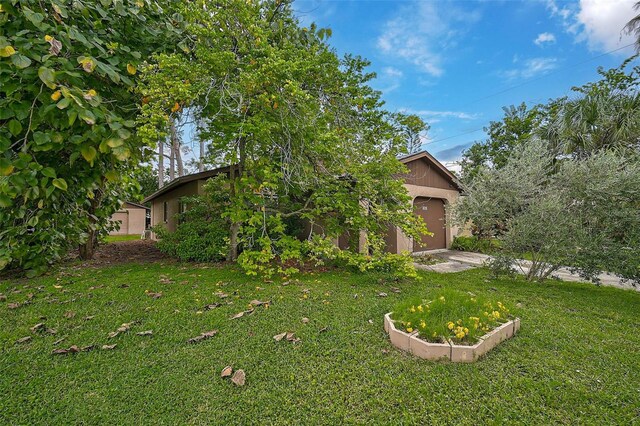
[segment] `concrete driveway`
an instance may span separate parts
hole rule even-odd
[[[415,269],[444,273],[458,272],[482,266],[491,257],[484,254],[451,250],[435,250],[431,252],[422,252],[422,254],[429,254],[435,257],[443,260],[443,262],[430,265],[422,265],[414,262]],[[631,284],[627,282],[623,282],[620,278],[612,274],[607,273],[603,273],[599,275],[601,281],[601,285],[633,290],[640,291],[640,286],[635,287]],[[582,282],[586,282],[583,278],[565,268],[560,268],[558,271],[554,272],[553,277],[565,281]],[[531,262],[526,260],[519,260],[515,270],[519,273],[524,274],[528,273]]]

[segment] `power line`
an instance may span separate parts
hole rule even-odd
[[[461,106],[463,108],[486,99],[493,97],[526,85],[579,66],[615,52],[619,51],[634,45],[636,43],[631,43],[624,46],[609,51],[582,61],[565,67],[544,75],[504,89],[500,91],[481,97]],[[472,130],[446,137],[426,142],[422,146],[444,141],[484,130],[484,127]]]

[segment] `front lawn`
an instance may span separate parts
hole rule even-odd
[[[285,286],[246,277],[233,268],[204,268],[170,263],[89,268],[68,267],[41,279],[1,281],[0,291],[8,300],[0,300],[0,424],[247,424],[251,423],[322,424],[357,423],[398,424],[552,424],[629,424],[640,421],[640,356],[640,294],[584,284],[557,282],[531,284],[520,279],[488,281],[485,269],[454,274],[421,273],[421,281],[397,284],[378,276],[337,272],[305,275]],[[433,296],[443,288],[461,289],[502,301],[523,320],[520,332],[473,365],[418,360],[392,347],[383,329],[382,316],[405,298]],[[226,365],[246,371],[246,386],[236,387],[219,375]],[[68,355],[52,355],[52,349],[96,345],[96,350]],[[246,309],[253,299],[272,302],[268,307],[258,306],[252,314],[233,320],[229,317]],[[188,339],[217,328],[219,334],[194,344],[185,343]],[[301,342],[275,341],[273,336],[286,331],[294,332]],[[107,336],[123,324],[133,322],[131,329],[111,339]],[[222,302],[222,306],[204,311],[204,305]],[[43,322],[42,330],[32,334],[30,327]],[[115,350],[100,350],[102,345],[116,343]],[[135,333],[152,330],[153,336],[140,336]],[[33,336],[27,343],[16,343],[17,339]],[[31,302],[10,310],[9,304]]]
[[[141,236],[138,234],[132,234],[130,235],[109,235],[105,237],[105,242],[108,243],[112,243],[125,241],[129,241],[140,240]]]

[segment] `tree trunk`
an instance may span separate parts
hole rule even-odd
[[[203,139],[200,139],[200,144],[199,163],[199,167],[198,167],[200,172],[204,171],[204,157],[205,143]]]
[[[97,221],[94,219],[96,210],[100,203],[100,194],[98,190],[94,191],[94,196],[91,202],[88,213],[89,223],[89,228],[87,231],[88,237],[85,243],[79,245],[79,257],[83,260],[91,260],[93,257],[98,244],[98,234],[94,228],[93,227]]]
[[[231,183],[230,188],[230,200],[233,205],[238,191],[237,185],[239,180],[242,176],[245,162],[245,141],[241,138],[238,142],[239,161],[237,165],[230,165],[230,179]],[[229,252],[227,256],[227,261],[236,261],[238,257],[238,240],[241,223],[239,222],[232,222],[230,226],[230,243]]]
[[[162,188],[164,185],[164,141],[160,141],[158,145],[158,188]]]
[[[170,176],[170,181],[172,182],[175,178],[175,153],[173,144],[171,140],[170,141],[170,168],[169,172]]]
[[[182,177],[184,174],[184,168],[180,148],[180,141],[175,127],[175,123],[172,119],[171,126],[171,144],[172,148],[173,156],[177,165],[177,171],[178,177]]]

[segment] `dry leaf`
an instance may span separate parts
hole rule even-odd
[[[213,331],[204,332],[199,335],[188,340],[187,339],[187,343],[196,343],[205,339],[212,337],[218,333],[218,331],[216,330],[211,330]]]
[[[32,340],[32,336],[28,336],[21,338],[17,340],[16,339],[16,344],[20,344],[28,342],[31,340]]]
[[[206,311],[214,309],[221,306],[221,303],[212,303],[214,304],[209,304],[204,306],[202,309],[204,311]]]
[[[302,323],[305,324],[309,323],[309,319],[305,317],[302,318]]]
[[[87,345],[89,346],[85,346],[81,348],[80,347],[80,351],[85,352],[91,351],[91,350],[95,349],[95,345]]]
[[[378,292],[378,297],[386,297],[388,296],[387,293],[381,292],[379,294]]]
[[[252,306],[257,307],[271,303],[268,301],[263,301],[255,300],[255,299],[250,302],[249,302]]]
[[[117,332],[111,332],[108,334],[108,338],[113,338],[119,335],[119,332],[115,331]]]
[[[329,327],[327,326],[319,330],[319,333],[323,333],[327,331],[328,331]]]
[[[47,328],[46,331],[46,333],[53,335],[57,334],[57,329],[49,328]]]
[[[112,350],[116,348],[117,346],[117,344],[113,344],[109,345],[104,345],[100,348],[103,350]]]
[[[64,349],[64,348],[59,349],[55,349],[52,353],[53,354],[63,355],[71,353],[76,353],[80,351],[80,349],[75,345],[73,345],[68,348]]]
[[[228,296],[228,294],[221,292],[217,292],[213,294],[221,298],[227,298]]]
[[[372,319],[370,319],[368,320],[369,324],[373,324],[374,323]]]
[[[390,290],[395,293],[401,293],[401,290],[400,289],[396,287],[392,287]]]
[[[85,321],[88,321],[93,319],[96,317],[94,316],[88,316],[82,319]]]
[[[235,371],[235,372],[232,377],[231,380],[235,385],[240,386],[244,386],[245,382],[245,375],[244,371],[242,369]]]
[[[21,303],[13,302],[15,303],[10,303],[7,305],[8,309],[16,309],[20,307],[21,305]]]
[[[118,332],[122,333],[128,331],[133,323],[124,323],[117,329],[117,333]]]
[[[224,378],[229,377],[231,376],[233,371],[232,366],[227,366],[222,370],[221,374],[221,377]]]
[[[30,328],[30,330],[34,333],[39,332],[37,331],[42,331],[43,328],[44,330],[45,324],[43,323],[39,323]]]
[[[7,296],[3,294],[0,294],[0,301],[5,301],[7,300]]]
[[[276,341],[277,342],[281,341],[287,334],[287,332],[283,332],[283,333],[273,336],[273,337]]]
[[[67,338],[65,337],[62,338],[57,340],[53,342],[54,347],[55,346],[59,344]]]
[[[245,311],[241,311],[243,312],[240,312],[232,316],[231,319],[237,319],[243,317],[245,313]]]
[[[153,292],[145,291],[146,295],[154,299],[157,299],[163,296],[162,292]]]
[[[136,335],[141,336],[149,336],[153,335],[153,331],[151,330],[147,330],[145,331],[144,331],[136,333]]]
[[[68,319],[75,317],[76,313],[72,311],[66,311],[63,316]]]

